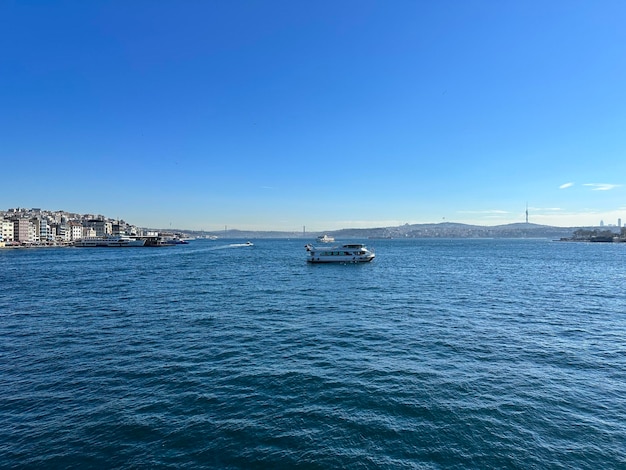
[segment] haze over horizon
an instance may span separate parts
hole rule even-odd
[[[118,2],[5,2],[0,8],[0,40],[4,46],[0,87],[0,154],[2,161],[2,207],[40,207],[118,217],[144,227],[175,227],[213,232],[228,227],[243,230],[317,231],[446,222],[487,225],[524,222],[527,204],[531,223],[564,227],[608,225],[626,218],[626,86],[626,3],[619,1],[494,2],[355,1],[302,3],[267,0],[234,2]]]

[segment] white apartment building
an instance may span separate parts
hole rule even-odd
[[[40,232],[40,221],[37,217],[29,219],[29,224],[30,222],[29,232],[32,231],[33,233],[28,235],[28,241],[31,242],[39,242],[40,240],[39,236]],[[45,227],[44,229],[44,234],[45,232]]]
[[[70,222],[67,228],[66,233],[66,240],[71,241],[77,240],[83,237],[83,227],[80,223],[76,222]]]
[[[13,221],[1,219],[0,222],[0,232],[2,239],[6,242],[14,240],[14,226]]]
[[[33,243],[37,243],[35,242],[39,241],[37,228],[36,227],[32,222],[33,221],[27,221],[29,222],[28,227],[28,232],[27,241]]]

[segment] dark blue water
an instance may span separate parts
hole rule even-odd
[[[254,247],[241,247],[219,240],[165,248],[0,250],[0,466],[52,468],[554,468],[626,468],[626,244],[559,243],[540,240],[374,240],[377,259],[366,265],[307,265],[303,240],[257,240]]]

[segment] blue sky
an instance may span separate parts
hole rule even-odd
[[[626,218],[626,4],[620,1],[317,1],[7,1],[0,3],[0,208],[35,207],[118,217],[142,226],[215,230],[224,228],[309,231],[447,221],[488,225],[523,221],[527,203],[531,222],[563,226],[610,224]]]

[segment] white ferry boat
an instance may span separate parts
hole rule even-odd
[[[309,244],[305,245],[308,254],[307,262],[312,263],[360,263],[372,261],[375,257],[375,253],[362,244],[345,244],[338,246],[317,248]]]
[[[131,238],[127,236],[107,236],[103,237],[88,237],[74,241],[74,246],[79,247],[140,247],[145,245],[145,240]]]
[[[325,235],[318,236],[316,239],[317,242],[324,243],[331,243],[335,242],[335,241],[334,237],[323,234]]]

